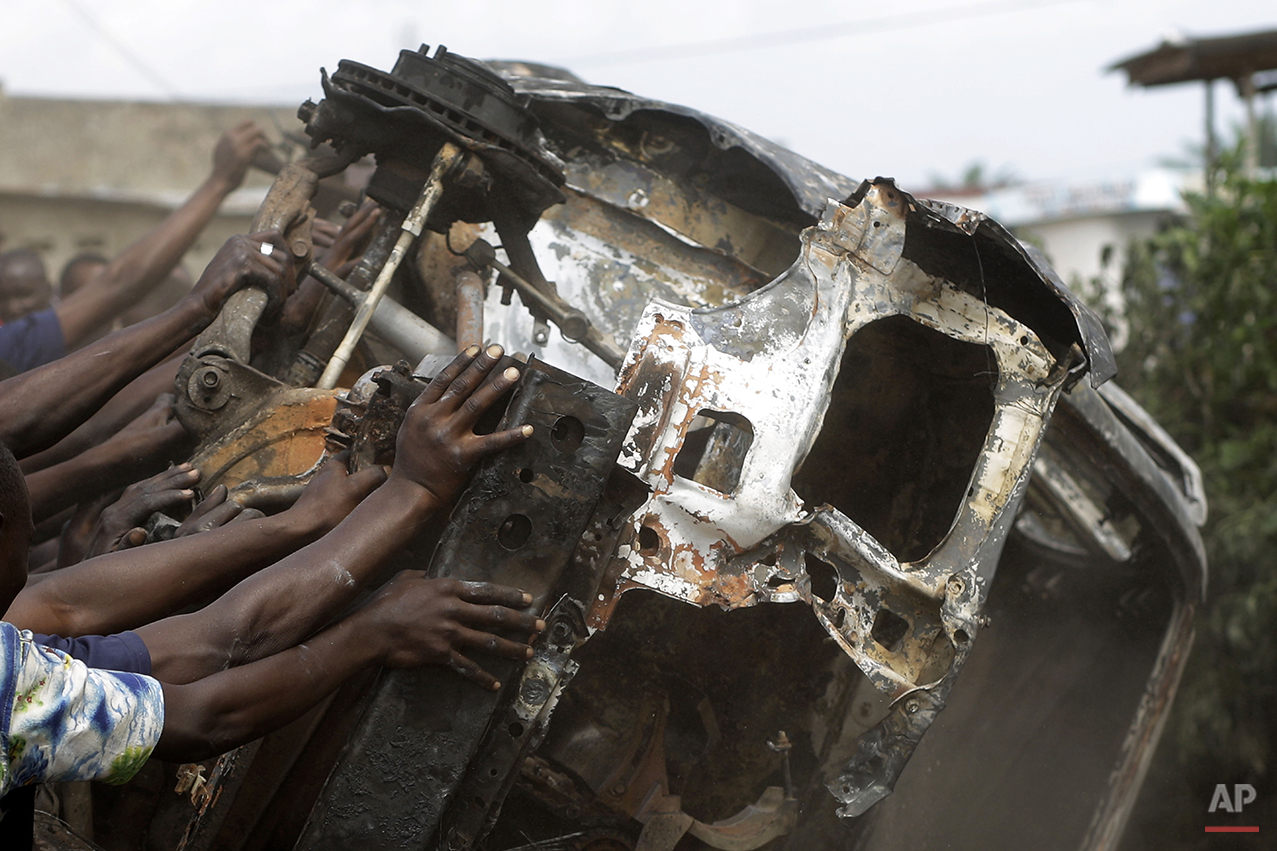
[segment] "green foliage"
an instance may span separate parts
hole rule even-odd
[[[1023,181],[1013,170],[1004,167],[994,174],[982,161],[977,160],[970,163],[964,168],[956,181],[948,179],[936,173],[929,175],[933,190],[965,191],[982,191],[1015,185]]]
[[[1210,518],[1203,532],[1210,566],[1211,596],[1199,620],[1197,645],[1182,687],[1170,733],[1182,767],[1199,775],[1200,785],[1271,777],[1277,765],[1277,519],[1277,180],[1248,180],[1242,175],[1240,146],[1223,157],[1215,196],[1190,196],[1188,217],[1132,249],[1123,277],[1130,341],[1119,357],[1119,380],[1201,465],[1210,506]]]

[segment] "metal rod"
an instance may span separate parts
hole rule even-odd
[[[342,339],[366,290],[370,288],[379,271],[389,257],[400,231],[404,215],[397,210],[385,209],[386,215],[376,228],[371,243],[347,278],[346,283],[359,292],[352,304],[344,301],[331,301],[323,308],[304,346],[297,354],[286,378],[287,383],[293,386],[313,387]]]
[[[452,143],[446,143],[435,156],[430,174],[415,205],[403,222],[401,234],[370,290],[366,293],[345,336],[325,368],[316,387],[320,389],[333,389],[349,361],[378,304],[387,291],[396,270],[423,229],[425,220],[443,192],[443,177],[463,155],[462,150]]]
[[[418,361],[427,354],[451,353],[456,348],[453,340],[440,330],[387,295],[376,306],[369,325],[389,343],[399,350],[411,362]],[[341,298],[357,307],[363,299],[364,292],[345,281],[329,270],[321,266],[311,266],[310,274]]]
[[[462,268],[455,276],[457,307],[456,347],[458,352],[463,351],[473,345],[484,345],[484,287],[482,279],[470,268]]]
[[[619,348],[612,337],[596,328],[581,311],[565,303],[557,294],[551,295],[544,292],[520,276],[509,267],[491,258],[490,265],[518,291],[525,306],[540,308],[557,325],[570,342],[579,342],[615,369],[620,368],[626,352]]]

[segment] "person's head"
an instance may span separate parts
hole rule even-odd
[[[108,258],[98,253],[92,252],[83,252],[74,256],[64,265],[59,278],[59,297],[65,298],[87,284],[110,264]]]
[[[37,311],[47,308],[51,303],[53,293],[42,258],[39,253],[31,249],[19,248],[0,254],[0,322],[10,322]]]
[[[26,583],[28,555],[33,529],[28,492],[23,474],[14,456],[7,446],[0,442],[0,607],[0,611],[6,610]]]

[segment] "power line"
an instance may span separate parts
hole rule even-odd
[[[1084,0],[992,0],[948,9],[934,9],[862,20],[831,23],[742,36],[585,55],[561,60],[560,64],[570,68],[598,67],[713,55],[783,45],[826,40],[850,35],[901,29],[987,17],[1025,10],[1077,3]]]
[[[105,42],[122,58],[149,81],[173,100],[181,99],[180,93],[160,74],[148,65],[123,42],[107,29],[104,25],[76,0],[64,0],[65,4],[75,13]]]

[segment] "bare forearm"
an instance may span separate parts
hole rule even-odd
[[[211,322],[212,315],[197,298],[187,298],[165,313],[101,339],[56,361],[0,383],[0,409],[6,412],[0,420],[0,437],[20,459],[53,445],[79,426],[130,381],[169,355],[180,342],[196,335]]]
[[[236,661],[242,664],[289,647],[313,633],[351,604],[359,593],[367,589],[388,559],[411,541],[439,507],[431,495],[419,486],[393,477],[361,503],[329,534],[234,588],[226,597],[227,610],[247,612],[243,625],[250,640],[244,647],[250,655]]]
[[[172,213],[158,226],[130,245],[92,282],[65,300],[57,309],[66,345],[71,349],[92,331],[111,319],[161,282],[178,263],[211,219],[231,188],[224,181],[210,176],[184,204]]]
[[[125,249],[118,258],[129,271],[129,278],[164,276],[173,268],[199,236],[233,188],[227,181],[216,176],[209,176],[184,203],[151,232]]]
[[[123,433],[68,460],[26,476],[33,520],[37,523],[67,508],[161,471],[190,445],[187,436],[180,423],[172,423],[161,427]]]
[[[213,603],[198,612],[172,617],[137,630],[149,648],[156,677],[172,682],[190,682],[229,665],[246,664],[278,652],[307,638],[346,608],[372,583],[389,557],[409,542],[432,514],[437,504],[422,488],[392,479],[365,499],[343,522],[322,538],[244,580]]]
[[[65,568],[37,586],[25,588],[9,607],[5,620],[32,631],[70,636],[111,633],[136,628],[215,594],[311,540],[323,530],[294,511],[271,517],[245,521],[204,533],[99,556]]]
[[[180,354],[152,368],[129,383],[87,420],[52,447],[23,459],[20,465],[24,474],[30,474],[69,459],[106,440],[151,406],[159,394],[172,391],[177,370],[184,356]],[[178,351],[188,348],[190,341],[184,340]]]
[[[197,761],[211,757],[258,738],[301,716],[356,672],[377,664],[382,654],[378,635],[362,628],[353,617],[333,626],[308,642],[254,663],[212,674],[196,682],[184,685],[164,684],[165,727],[154,754],[167,761]]]

